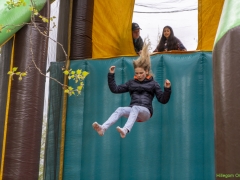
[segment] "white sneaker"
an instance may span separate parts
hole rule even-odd
[[[105,131],[102,127],[101,125],[100,125],[96,122],[95,121],[92,125],[94,129],[95,130],[96,130],[99,135],[102,136],[103,136]]]
[[[125,138],[128,131],[126,128],[120,128],[119,126],[116,128],[117,130],[120,134],[121,138]]]

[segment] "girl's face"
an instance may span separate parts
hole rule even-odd
[[[144,70],[143,68],[138,67],[136,68],[135,69],[135,75],[139,81],[143,81],[145,79],[149,72]]]
[[[170,36],[171,32],[169,28],[164,28],[163,33],[166,38],[167,40],[169,36]]]

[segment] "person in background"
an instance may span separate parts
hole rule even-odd
[[[140,35],[140,30],[141,30],[140,26],[136,23],[133,22],[132,25],[132,35],[133,41],[135,52],[139,55],[140,55],[143,47],[143,41]]]
[[[163,29],[162,36],[159,43],[156,48],[153,52],[159,52],[175,50],[185,51],[187,50],[178,38],[174,36],[174,34],[173,29],[169,26],[165,26]]]
[[[112,93],[116,93],[116,94],[129,92],[131,99],[130,105],[127,107],[120,107],[110,116],[108,120],[101,125],[96,122],[95,121],[92,125],[95,131],[101,136],[103,136],[106,130],[120,119],[122,116],[128,118],[128,119],[124,127],[116,127],[117,130],[120,134],[121,138],[125,138],[126,136],[131,130],[135,122],[144,122],[150,119],[153,114],[153,109],[152,102],[155,95],[159,103],[165,104],[169,101],[171,93],[171,82],[166,78],[164,85],[164,91],[160,86],[153,78],[153,75],[151,71],[151,62],[149,50],[150,43],[144,43],[141,55],[137,58],[139,59],[133,61],[133,65],[135,73],[134,78],[121,85],[117,85],[115,81],[115,66],[111,66],[109,69],[108,78],[108,84],[110,89]]]

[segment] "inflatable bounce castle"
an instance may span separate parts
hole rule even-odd
[[[85,81],[85,85],[80,96],[69,96],[65,94],[62,86],[54,80],[50,80],[48,103],[47,132],[44,163],[44,180],[51,180],[101,180],[210,180],[226,178],[240,178],[240,101],[239,97],[240,87],[240,53],[239,49],[240,35],[240,0],[198,0],[198,46],[196,51],[157,53],[151,55],[152,70],[154,74],[154,78],[161,86],[166,78],[170,79],[172,84],[172,93],[170,101],[164,106],[153,100],[154,113],[149,121],[142,123],[137,123],[127,138],[122,140],[114,128],[105,133],[104,137],[99,137],[92,127],[92,123],[96,121],[103,123],[118,106],[128,106],[130,97],[126,94],[113,95],[108,88],[107,77],[108,68],[112,65],[116,66],[116,80],[117,84],[125,82],[133,77],[134,73],[132,65],[132,61],[137,58],[132,41],[131,30],[134,0],[103,1],[99,0],[60,0],[59,15],[58,19],[56,56],[49,68],[50,76],[62,84],[74,86],[75,84],[64,76],[62,69],[81,69],[90,73]],[[0,72],[0,180],[38,180],[43,113],[46,67],[48,55],[49,33],[49,23],[44,23],[39,16],[31,16],[31,0],[25,0],[26,5],[8,9],[4,0],[0,4],[0,43],[1,47]],[[50,17],[51,0],[34,0],[34,7],[45,17]],[[13,79],[6,73],[16,66],[21,71],[27,71],[27,75],[20,81]],[[116,125],[120,126],[127,120],[123,118]],[[11,24],[11,31],[7,31]]]

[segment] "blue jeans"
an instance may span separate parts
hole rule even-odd
[[[136,121],[141,122],[147,121],[150,117],[150,112],[146,107],[140,106],[135,106],[131,107],[120,107],[116,109],[116,110],[102,126],[102,128],[106,130],[118,120],[121,116],[128,118],[128,119],[126,123],[123,128],[125,128],[130,132],[132,128],[132,127]]]

